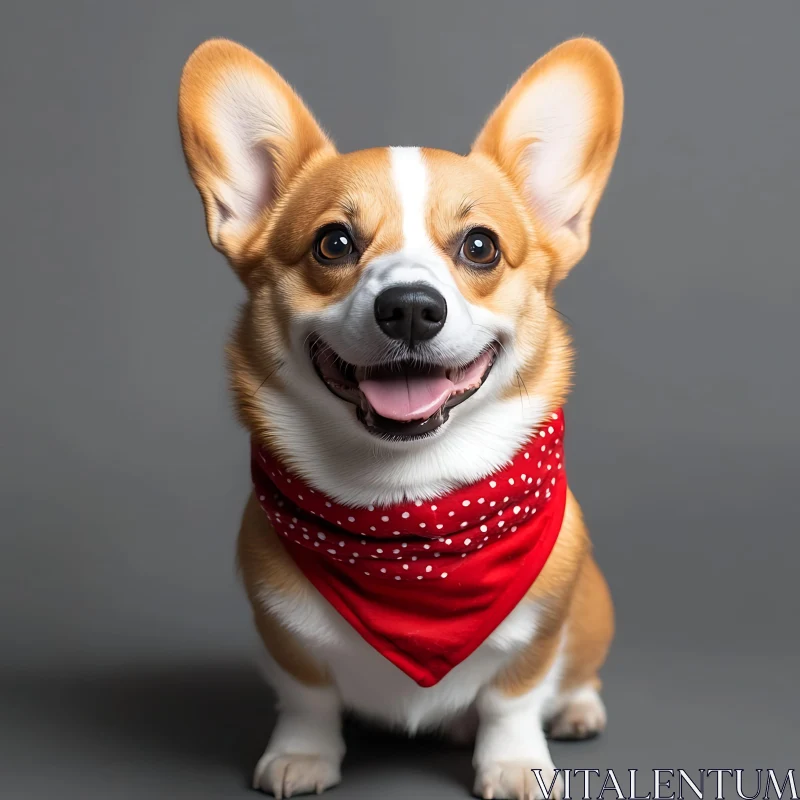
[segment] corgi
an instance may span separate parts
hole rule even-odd
[[[254,773],[254,786],[279,798],[327,789],[341,781],[343,710],[409,733],[432,730],[474,745],[475,794],[486,799],[559,797],[564,786],[548,752],[547,738],[579,739],[599,734],[607,723],[598,674],[613,636],[613,606],[563,465],[563,407],[571,381],[572,351],[567,331],[554,307],[554,289],[588,250],[591,222],[616,156],[622,123],[623,89],[617,67],[604,46],[582,37],[558,45],[525,72],[488,119],[467,155],[416,147],[385,147],[341,154],[294,91],[274,69],[249,50],[228,40],[209,40],[195,50],[183,69],[179,97],[179,127],[188,170],[202,198],[208,235],[243,283],[247,297],[228,348],[230,380],[239,418],[252,436],[253,491],[244,511],[237,547],[238,564],[265,653],[267,676],[277,695],[278,721]]]

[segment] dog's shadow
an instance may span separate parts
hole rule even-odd
[[[88,742],[102,741],[146,761],[153,758],[174,763],[177,768],[221,769],[238,773],[241,783],[249,785],[252,770],[266,744],[275,720],[273,696],[254,667],[243,664],[197,664],[151,667],[117,667],[75,676],[48,679],[46,686],[37,688],[36,711]],[[343,769],[346,777],[386,770],[434,774],[468,789],[471,781],[470,751],[427,737],[411,739],[368,726],[355,720],[346,720],[345,733],[348,751]]]

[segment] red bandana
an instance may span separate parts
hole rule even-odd
[[[382,507],[350,508],[337,504],[290,473],[265,450],[253,445],[252,476],[259,501],[287,550],[309,581],[367,642],[424,688],[435,684],[476,649],[512,611],[541,572],[558,536],[564,513],[567,483],[563,463],[563,413],[559,411],[546,421],[505,469],[433,501],[417,501]]]

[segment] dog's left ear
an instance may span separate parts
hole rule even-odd
[[[562,277],[587,252],[591,220],[611,170],[620,137],[623,111],[623,87],[616,65],[607,50],[595,40],[582,38],[568,41],[555,48],[530,67],[512,88],[490,118],[474,143],[472,152],[487,156],[497,163],[521,191],[534,217],[555,247],[558,257],[557,277]]]

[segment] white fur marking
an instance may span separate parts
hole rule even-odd
[[[418,147],[391,147],[390,151],[393,182],[398,195],[402,211],[402,225],[404,249],[409,255],[427,255],[432,246],[425,226],[425,207],[428,190],[428,174],[421,151]]]

